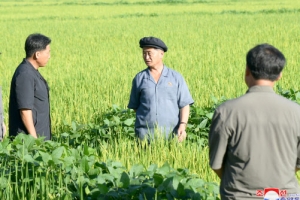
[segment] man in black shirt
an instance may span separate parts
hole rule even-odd
[[[17,68],[12,78],[10,91],[9,112],[9,132],[10,136],[15,136],[20,133],[24,133],[32,135],[35,138],[42,136],[49,140],[51,139],[50,105],[49,102],[49,88],[46,81],[39,72],[38,69],[46,65],[50,57],[50,45],[51,41],[50,38],[40,34],[31,34],[26,38],[25,47],[26,57]]]

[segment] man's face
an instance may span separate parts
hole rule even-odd
[[[38,63],[39,67],[44,67],[47,63],[50,57],[50,53],[51,49],[50,50],[50,45],[48,45],[47,44],[46,49],[42,50],[36,52],[36,62]]]
[[[149,67],[154,67],[163,62],[162,61],[162,60],[164,53],[162,50],[153,48],[154,47],[144,47],[143,50],[143,57],[145,64]]]

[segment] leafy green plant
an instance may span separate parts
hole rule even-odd
[[[10,199],[218,199],[218,185],[206,182],[198,177],[198,175],[190,174],[188,169],[174,169],[167,163],[160,167],[155,164],[151,164],[146,170],[142,164],[133,165],[129,171],[119,161],[108,160],[106,163],[101,161],[98,151],[84,143],[75,148],[63,143],[52,141],[43,141],[43,138],[35,139],[29,135],[20,134],[11,142],[7,137],[0,145],[0,151],[1,167],[0,174],[1,184],[0,197]]]

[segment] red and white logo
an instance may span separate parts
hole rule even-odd
[[[281,196],[282,197],[285,197],[287,194],[286,190],[281,190],[278,188],[266,188],[263,190],[257,190],[256,192],[256,196],[260,196],[264,197],[264,200],[279,200]]]

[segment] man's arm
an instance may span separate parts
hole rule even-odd
[[[186,131],[185,131],[188,121],[190,111],[190,107],[191,106],[188,105],[184,106],[184,107],[180,109],[180,122],[178,130],[178,138],[179,142],[181,142],[185,139],[187,135],[186,136]]]
[[[218,176],[221,180],[223,172],[223,168],[219,168],[221,169],[215,169],[217,170],[213,169],[213,170]]]
[[[5,136],[6,132],[6,127],[4,122],[2,123],[3,133],[3,138]]]
[[[30,135],[34,137],[35,138],[37,138],[37,136],[33,121],[32,112],[32,110],[26,109],[21,109],[20,112],[21,118],[25,127]]]

